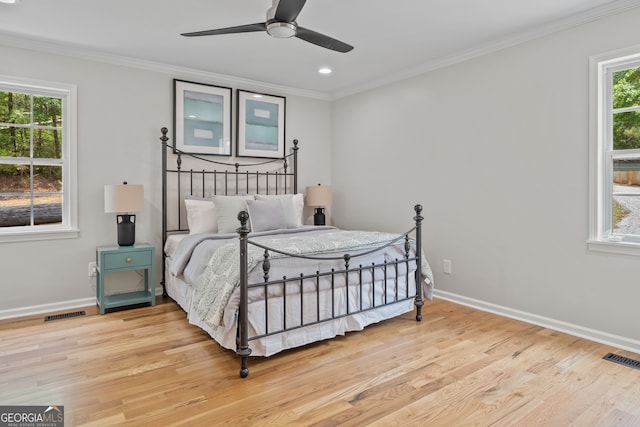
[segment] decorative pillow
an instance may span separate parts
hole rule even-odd
[[[251,222],[252,231],[256,232],[280,229],[286,228],[285,214],[280,200],[274,199],[269,199],[267,200],[246,200],[247,207]]]
[[[302,219],[303,215],[304,201],[303,194],[299,193],[300,194],[270,195],[261,195],[257,194],[255,197],[256,200],[262,200],[277,199],[281,201],[286,223],[286,228],[294,228],[301,227],[303,224]]]
[[[187,215],[187,222],[189,230],[189,234],[206,233],[217,233],[218,229],[216,209],[211,199],[185,198],[185,204]]]
[[[246,201],[255,199],[253,196],[223,196],[217,195],[213,197],[213,203],[216,207],[218,231],[220,233],[231,233],[236,231],[241,226],[237,218],[239,212],[247,209]]]

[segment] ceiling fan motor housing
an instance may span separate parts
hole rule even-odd
[[[297,32],[297,28],[295,23],[280,22],[275,21],[273,22],[268,22],[266,26],[266,30],[269,35],[278,38],[289,38],[295,36]]]
[[[275,20],[275,15],[279,4],[279,0],[272,0],[272,6],[266,11],[266,30],[269,35],[278,38],[289,38],[295,36],[297,32],[297,27],[295,22],[284,22]]]

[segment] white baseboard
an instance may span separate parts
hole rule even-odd
[[[96,303],[95,297],[53,303],[34,306],[30,306],[13,309],[0,310],[0,320],[21,317],[34,315],[43,313],[47,313],[90,306]]]
[[[640,341],[608,333],[553,319],[514,309],[440,290],[434,288],[434,296],[438,298],[502,316],[522,321],[596,342],[640,354]]]
[[[96,305],[96,297],[89,297],[80,299],[33,306],[24,307],[12,309],[0,310],[0,320],[22,317],[67,310]],[[162,286],[156,287],[156,296],[162,295]]]

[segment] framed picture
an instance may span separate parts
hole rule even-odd
[[[236,155],[242,157],[285,158],[285,97],[262,94],[241,90],[237,90],[237,105],[238,109],[237,120],[238,127],[237,134],[237,144]]]
[[[195,154],[207,154],[231,156],[231,106],[232,88],[190,82],[174,79],[174,151]]]

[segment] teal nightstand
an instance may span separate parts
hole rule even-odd
[[[105,309],[130,305],[144,303],[156,304],[155,290],[155,270],[154,266],[155,256],[155,246],[147,244],[138,244],[133,246],[101,246],[96,248],[96,299],[99,306],[101,315],[105,313]],[[108,272],[144,270],[144,290],[113,295],[105,295],[104,278]]]

